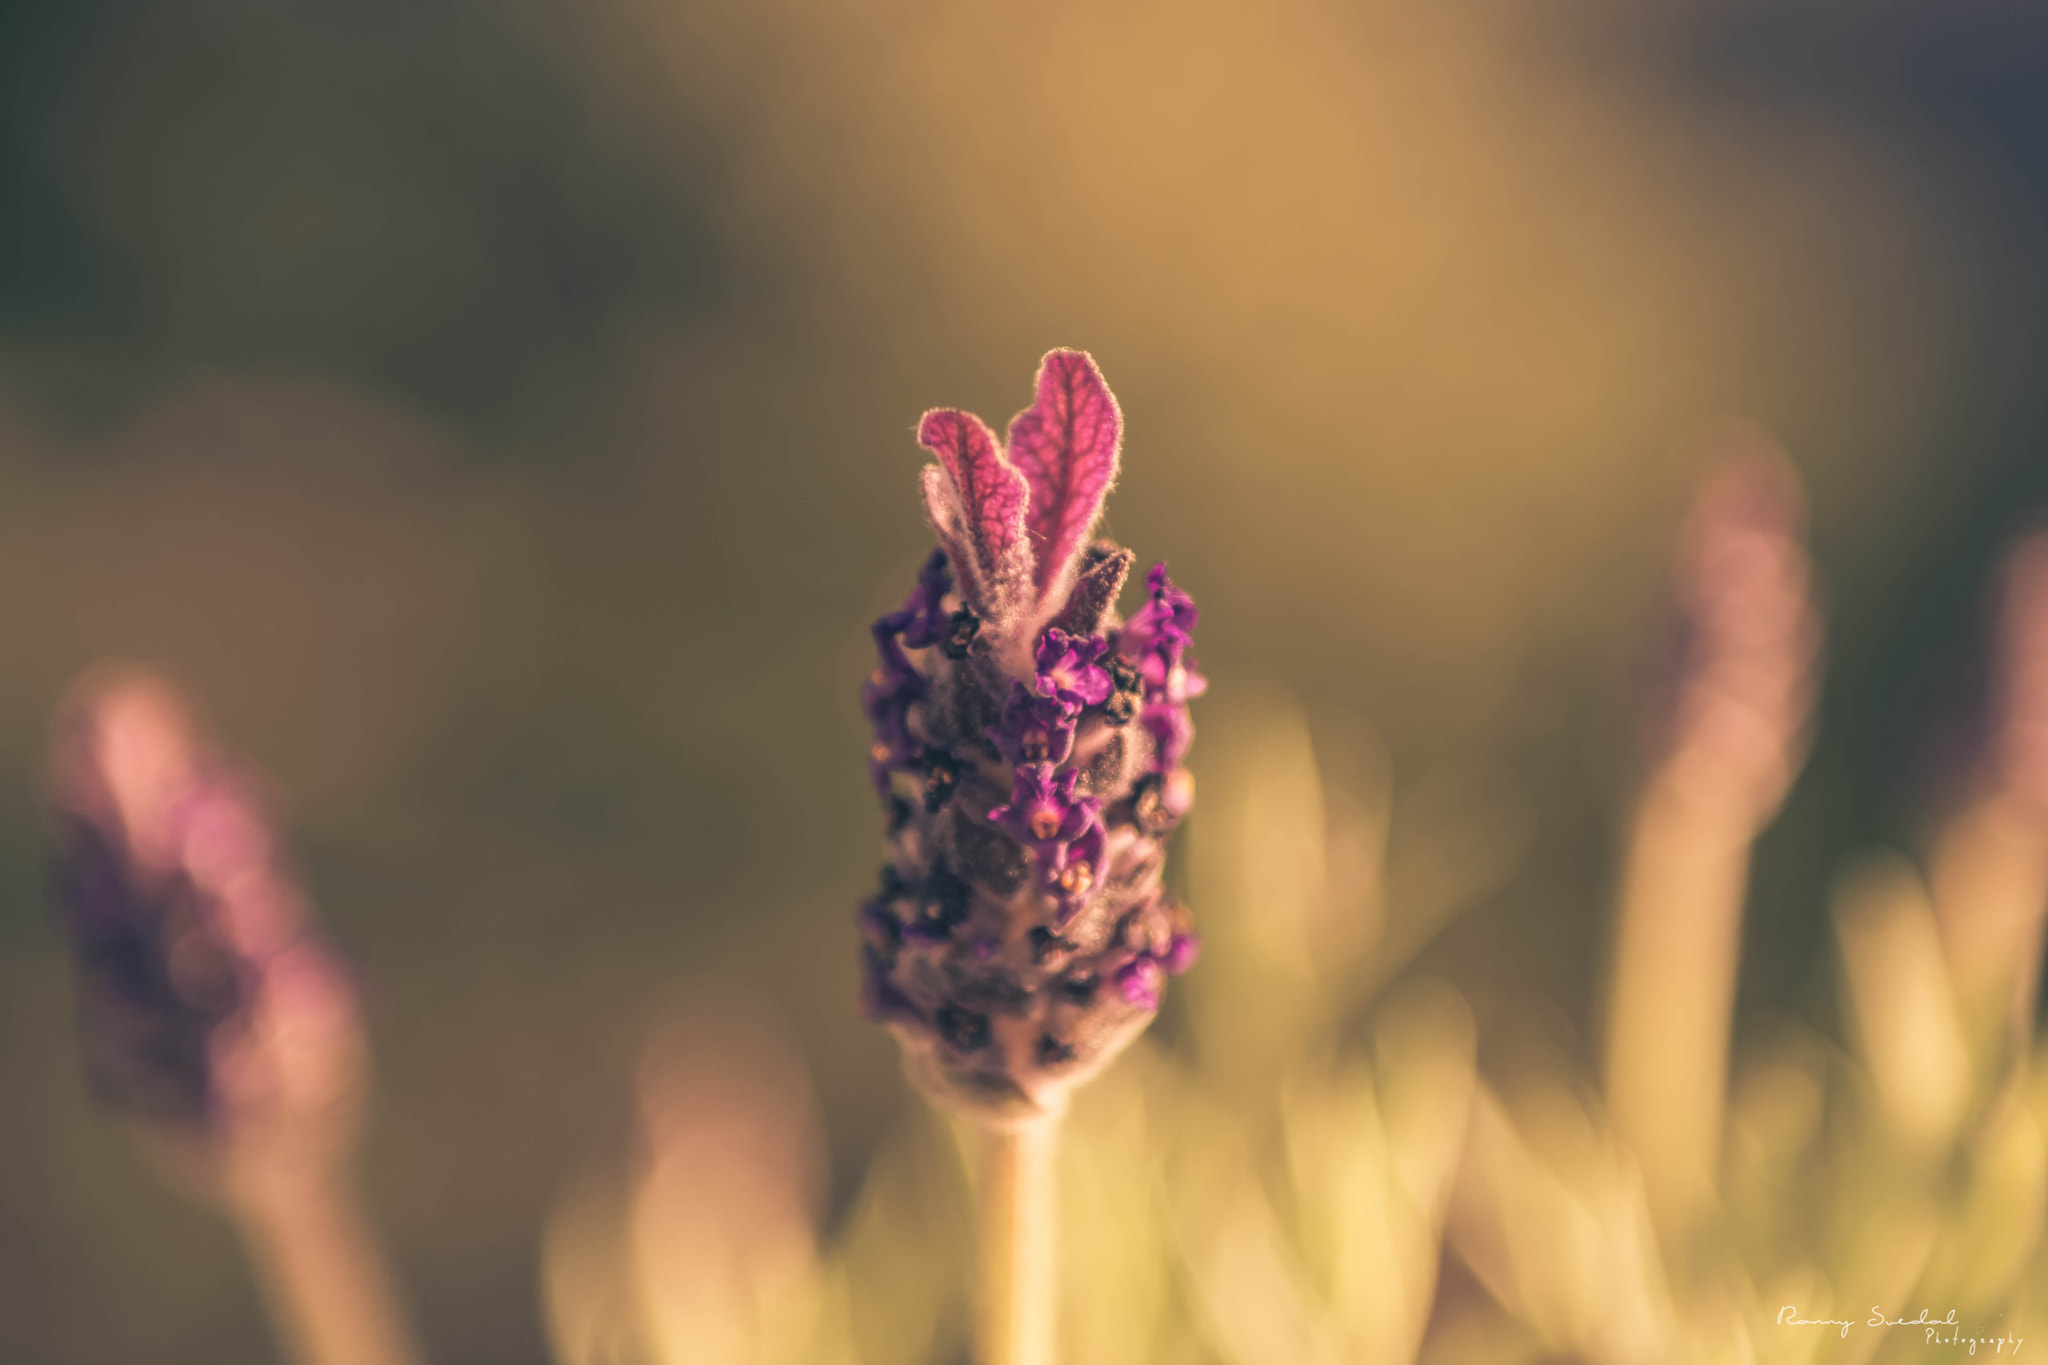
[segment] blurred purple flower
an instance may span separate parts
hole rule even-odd
[[[1804,545],[1804,500],[1797,474],[1777,450],[1754,436],[1741,451],[1725,457],[1704,477],[1684,530],[1674,567],[1666,659],[1647,714],[1651,757],[1662,781],[1754,828],[1770,819],[1802,765],[1809,741],[1823,634],[1811,567]]]
[[[53,749],[52,795],[58,834],[54,905],[79,967],[82,1039],[95,1088],[108,1103],[154,1122],[217,1134],[282,1123],[329,1127],[356,1092],[363,1044],[346,969],[315,932],[303,894],[283,867],[271,825],[250,781],[203,755],[175,693],[154,677],[131,673],[92,679],[75,690],[59,718]]]

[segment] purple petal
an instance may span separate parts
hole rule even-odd
[[[1091,358],[1084,352],[1057,349],[1044,356],[1038,376],[1036,403],[1013,419],[1009,431],[1009,459],[1029,483],[1027,526],[1037,559],[1035,585],[1041,602],[1062,588],[1073,561],[1091,531],[1117,473],[1122,417],[1114,398]]]
[[[1178,768],[1191,743],[1193,728],[1186,706],[1179,703],[1147,703],[1141,713],[1140,722],[1153,737],[1156,749],[1155,768],[1162,772],[1170,772]]]
[[[963,535],[972,552],[985,607],[996,605],[989,597],[1014,573],[1029,577],[1030,547],[1025,532],[1026,503],[1031,495],[1025,479],[1003,456],[990,429],[977,417],[957,410],[937,409],[925,413],[919,427],[919,443],[937,455],[954,490],[955,535]],[[926,501],[942,540],[949,534],[939,510],[933,510],[933,491],[929,474],[926,480]],[[954,553],[956,571],[962,557]]]

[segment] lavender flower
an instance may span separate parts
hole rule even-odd
[[[1650,749],[1664,780],[1727,812],[1752,831],[1771,818],[1803,763],[1808,744],[1822,633],[1803,537],[1804,502],[1797,476],[1767,445],[1721,464],[1702,485],[1679,547],[1673,595],[1675,609],[1667,664],[1649,715]]]
[[[362,1044],[352,990],[344,969],[315,933],[304,897],[286,870],[253,783],[202,753],[177,695],[158,678],[132,673],[92,679],[77,688],[59,715],[53,747],[52,795],[57,829],[56,911],[78,961],[83,1042],[94,1086],[108,1103],[167,1129],[207,1138],[291,1137],[330,1142],[345,1133],[360,1083]]]
[[[865,1011],[899,1035],[914,1079],[939,1101],[985,1118],[1011,1122],[1058,1112],[1070,1087],[1096,1072],[1150,1022],[1167,976],[1187,969],[1199,949],[1187,913],[1162,890],[1163,838],[1192,804],[1193,780],[1181,765],[1193,734],[1186,703],[1206,688],[1189,651],[1197,610],[1158,565],[1147,578],[1148,601],[1127,624],[1115,609],[1134,557],[1111,543],[1087,541],[1117,472],[1122,415],[1089,356],[1056,350],[1041,363],[1035,403],[1012,421],[1006,447],[972,414],[936,409],[921,420],[919,441],[939,459],[922,474],[926,508],[940,543],[903,607],[875,624],[879,661],[862,694],[874,732],[870,769],[890,818],[890,855],[875,895],[861,906]]]

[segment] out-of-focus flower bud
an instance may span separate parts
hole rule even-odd
[[[1672,588],[1673,636],[1663,687],[1651,712],[1651,748],[1657,779],[1690,800],[1725,812],[1752,831],[1775,814],[1807,751],[1822,632],[1803,538],[1804,506],[1797,475],[1762,437],[1750,437],[1703,481],[1679,545]]]
[[[75,687],[59,713],[53,742],[51,793],[57,829],[56,908],[78,962],[82,1032],[92,1081],[106,1101],[148,1122],[161,1138],[192,1138],[237,1162],[223,1177],[241,1179],[270,1164],[258,1154],[310,1161],[347,1145],[355,1134],[363,1072],[363,1044],[350,975],[316,932],[303,894],[288,870],[255,784],[209,752],[173,688],[152,674],[126,670],[90,676]]]
[[[56,910],[77,959],[82,1032],[90,1074],[101,1096],[139,1121],[139,1134],[168,1177],[221,1207],[242,1232],[285,1354],[305,1365],[412,1365],[419,1358],[373,1233],[354,1195],[347,1168],[362,1119],[366,1053],[353,982],[315,928],[254,783],[210,752],[173,688],[140,671],[107,671],[78,682],[59,711],[52,748],[51,795],[57,829]]]

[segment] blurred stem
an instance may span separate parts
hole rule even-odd
[[[976,1365],[1052,1365],[1054,1329],[1054,1229],[1056,1193],[1052,1167],[1059,1119],[1052,1118],[1012,1128],[983,1130],[979,1198],[979,1246],[975,1352]]]
[[[2048,840],[2013,802],[1993,795],[1969,807],[1943,830],[1932,861],[1931,886],[1937,920],[1957,993],[1978,1057],[2010,1067],[2023,1063],[2031,1040],[2044,912],[2048,912]]]
[[[1683,1225],[1713,1188],[1718,1164],[1752,824],[1673,785],[1653,783],[1638,805],[1630,835],[1619,910],[1607,1036],[1606,1093],[1615,1125],[1638,1157],[1654,1211],[1667,1228]]]
[[[233,1214],[247,1245],[273,1323],[294,1365],[420,1365],[421,1358],[407,1331],[384,1260],[351,1181],[338,1173],[321,1179],[268,1184],[234,1201]]]

